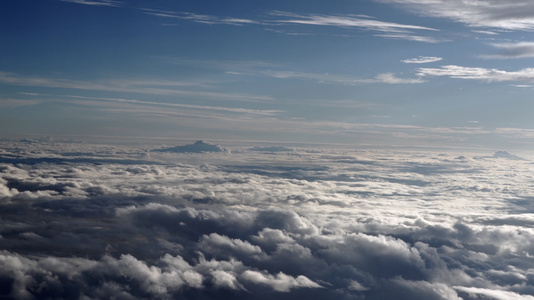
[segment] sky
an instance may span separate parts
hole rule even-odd
[[[243,140],[304,143],[325,143],[389,147],[401,146],[509,149],[532,149],[534,133],[531,98],[534,85],[534,42],[530,39],[534,30],[534,5],[528,0],[500,1],[496,0],[458,1],[431,0],[227,1],[0,0],[0,137],[10,139],[48,136],[56,140],[131,139],[144,142],[177,139],[228,141]]]

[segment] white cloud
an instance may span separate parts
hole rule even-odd
[[[222,17],[211,15],[206,15],[193,13],[189,12],[173,11],[166,10],[148,9],[142,9],[147,14],[160,17],[181,19],[199,23],[207,24],[212,25],[218,24],[227,25],[236,25],[238,26],[248,24],[259,24],[259,22],[253,20],[240,18],[226,17]]]
[[[485,55],[481,55],[482,58],[489,59],[504,59],[519,58],[523,58],[534,57],[534,42],[520,42],[516,43],[497,43],[490,45],[500,50],[500,53],[494,54]]]
[[[281,272],[274,276],[268,274],[266,275],[256,271],[247,270],[241,275],[244,279],[252,282],[258,284],[263,284],[267,285],[271,287],[275,290],[281,292],[289,292],[293,288],[299,288],[303,287],[308,288],[320,288],[321,286],[302,275],[295,278],[291,276],[285,274]]]
[[[376,77],[371,79],[355,78],[347,76],[327,73],[322,74],[318,73],[309,73],[286,71],[268,71],[263,73],[267,76],[283,79],[289,79],[291,78],[305,80],[315,80],[321,83],[333,83],[353,85],[354,84],[375,83],[398,84],[416,84],[425,82],[420,78],[402,78],[396,77],[396,75],[392,73],[385,73],[377,75]]]
[[[418,56],[420,57],[402,60],[402,62],[410,64],[417,64],[430,63],[440,61],[443,59],[440,57],[436,57],[422,56]]]
[[[417,75],[422,77],[429,76],[444,76],[452,78],[478,80],[482,80],[490,82],[494,81],[498,82],[511,81],[530,82],[534,80],[534,68],[527,68],[516,71],[507,71],[496,69],[489,69],[477,67],[466,67],[454,65],[447,65],[439,68],[421,68],[417,69]]]
[[[0,296],[5,297],[67,298],[72,295],[89,298],[173,298],[186,295],[209,299],[230,295],[234,298],[293,298],[304,295],[310,299],[349,299],[366,297],[370,299],[396,299],[400,293],[411,299],[456,299],[469,295],[509,299],[534,297],[527,283],[532,276],[531,252],[534,247],[531,153],[450,151],[321,149],[295,148],[290,152],[255,152],[250,144],[228,146],[234,154],[222,156],[214,154],[146,153],[151,147],[135,147],[52,143],[28,143],[2,142],[0,153],[0,252]],[[513,129],[503,129],[503,134],[510,134]]]
[[[478,299],[478,295],[489,297],[492,299],[501,300],[533,300],[534,297],[529,295],[524,295],[513,292],[500,290],[495,290],[484,288],[471,287],[467,287],[455,286],[454,289],[468,293],[470,295],[472,295]]]
[[[376,78],[377,81],[382,83],[393,84],[417,84],[422,83],[425,81],[420,78],[411,79],[409,78],[399,78],[394,75],[395,74],[389,73],[385,73],[383,74],[379,74]]]
[[[444,18],[463,23],[469,26],[480,27],[495,28],[509,30],[534,30],[534,9],[530,0],[503,1],[487,0],[479,0],[475,1],[463,0],[456,1],[442,0],[376,0],[380,2],[404,4],[406,8],[425,16]]]
[[[162,80],[142,80],[134,79],[112,80],[103,79],[101,80],[95,80],[79,81],[61,78],[33,77],[22,77],[12,73],[0,71],[0,82],[11,85],[39,87],[49,87],[80,90],[106,91],[119,92],[136,93],[152,95],[169,95],[189,97],[199,97],[211,99],[220,99],[236,101],[258,101],[273,100],[267,96],[242,94],[236,93],[216,92],[197,90],[195,89],[199,87],[204,88],[206,83]]]
[[[332,26],[339,27],[353,27],[383,32],[394,33],[405,33],[409,30],[422,30],[437,31],[437,29],[422,26],[401,24],[397,23],[379,21],[366,18],[360,18],[349,16],[314,15],[301,15],[277,11],[272,13],[273,16],[284,17],[285,19],[274,21],[280,23],[298,24],[307,25]]]
[[[389,34],[377,34],[376,36],[384,37],[386,38],[397,39],[413,41],[420,42],[431,43],[435,43],[444,42],[448,40],[444,40],[433,37],[416,35],[412,34],[400,33],[391,33]]]
[[[59,1],[75,3],[80,4],[98,6],[119,6],[124,2],[119,1],[107,0],[61,0]]]
[[[436,38],[417,35],[411,32],[415,30],[432,31],[440,31],[433,28],[422,26],[404,24],[374,20],[366,16],[342,15],[315,15],[311,14],[307,15],[297,14],[279,11],[271,12],[272,16],[282,18],[270,22],[277,24],[313,25],[318,26],[329,26],[341,28],[356,28],[364,30],[369,30],[379,32],[378,36],[389,38],[431,43],[436,43],[442,41]]]

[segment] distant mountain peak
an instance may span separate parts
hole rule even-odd
[[[156,149],[152,151],[162,152],[185,153],[195,153],[216,152],[220,152],[225,153],[229,152],[228,149],[222,147],[218,145],[209,143],[202,140],[199,140],[194,143],[182,146],[178,146],[160,149]]]

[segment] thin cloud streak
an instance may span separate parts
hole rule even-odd
[[[438,57],[422,56],[418,56],[420,57],[402,60],[402,62],[409,64],[419,64],[430,63],[440,61],[444,58]]]
[[[208,110],[221,111],[235,113],[240,113],[256,115],[275,115],[284,111],[278,110],[261,110],[241,108],[229,107],[225,107],[196,105],[173,103],[156,102],[148,101],[144,101],[133,99],[111,98],[98,98],[94,97],[72,96],[65,96],[70,98],[83,99],[96,100],[113,102],[127,104],[136,104],[152,106],[158,106],[180,108],[193,109]]]
[[[85,0],[59,0],[63,2],[68,2],[72,3],[88,5],[97,6],[110,6],[115,7],[119,6],[123,4],[124,3],[120,1],[106,0],[93,1]]]
[[[491,82],[518,81],[530,82],[534,81],[534,68],[527,68],[516,71],[507,71],[496,69],[491,69],[475,67],[466,67],[454,65],[447,65],[439,68],[421,68],[417,69],[417,75],[422,77],[437,76],[444,76],[452,78],[460,79],[479,80]]]
[[[436,43],[443,41],[436,38],[417,35],[412,33],[413,30],[438,31],[438,29],[422,26],[403,24],[398,23],[381,21],[365,18],[367,16],[357,17],[353,15],[307,15],[297,14],[279,11],[273,11],[271,15],[284,18],[264,22],[277,25],[281,24],[292,25],[306,25],[323,26],[343,28],[356,28],[362,30],[367,30],[381,32],[375,36],[393,39],[398,39],[430,43]]]
[[[405,33],[409,30],[417,30],[440,31],[433,28],[414,25],[409,25],[390,22],[386,22],[369,19],[357,18],[349,16],[310,15],[304,15],[282,12],[273,12],[272,15],[279,17],[286,17],[286,19],[280,20],[275,20],[276,23],[296,24],[326,26],[343,27],[352,27],[361,28],[365,30],[370,30],[393,33]]]
[[[489,44],[493,47],[502,51],[496,54],[482,55],[479,57],[486,59],[506,59],[525,58],[529,58],[534,57],[534,42],[520,42],[516,43],[499,43]]]
[[[304,80],[315,80],[321,83],[326,83],[349,84],[349,85],[356,84],[374,84],[378,83],[395,84],[417,84],[425,82],[420,78],[413,79],[409,78],[398,78],[392,73],[385,73],[377,75],[375,78],[370,79],[352,78],[347,76],[332,74],[307,73],[303,72],[281,71],[267,71],[262,73],[266,76],[283,79],[288,79],[290,78]]]
[[[443,40],[432,37],[409,34],[392,33],[390,34],[377,34],[376,36],[382,37],[385,38],[396,39],[412,41],[428,43],[436,43],[445,42],[449,40]]]
[[[273,99],[268,96],[264,96],[230,93],[224,93],[186,90],[180,89],[173,89],[170,87],[187,86],[197,87],[198,85],[194,83],[167,81],[159,81],[149,80],[147,81],[133,80],[79,81],[56,78],[24,77],[19,77],[14,74],[0,71],[0,82],[14,85],[25,86],[30,86],[50,88],[60,88],[86,90],[137,93],[155,95],[168,95],[194,97],[200,97],[214,99],[219,99],[241,101],[268,101]]]
[[[230,25],[239,26],[249,24],[259,24],[259,22],[254,20],[240,18],[228,17],[220,17],[211,15],[195,14],[197,13],[174,11],[165,10],[149,9],[141,9],[146,14],[155,16],[160,17],[169,18],[173,18],[191,21],[193,22],[206,24],[213,25],[219,24],[220,25]]]

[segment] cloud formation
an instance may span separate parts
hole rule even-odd
[[[521,58],[525,58],[534,57],[534,42],[520,42],[516,43],[497,43],[490,45],[500,50],[500,53],[494,54],[485,55],[481,55],[482,58],[489,59],[506,59]]]
[[[476,67],[466,67],[454,65],[448,65],[438,68],[421,68],[417,69],[417,75],[422,77],[433,76],[446,76],[452,78],[478,80],[482,80],[490,82],[516,81],[523,82],[530,82],[534,80],[534,68],[527,68],[516,71],[508,71],[496,69],[491,69]]]
[[[264,153],[248,146],[237,147],[229,155],[146,152],[146,148],[56,143],[50,141],[27,143],[2,142],[0,156],[0,297],[23,299],[62,298],[100,299],[173,299],[178,297],[201,299],[296,299],[398,299],[398,295],[411,299],[518,299],[533,298],[532,284],[533,214],[530,157],[501,151],[496,153],[320,149],[294,149],[290,151]]]
[[[189,12],[171,11],[167,10],[149,9],[142,9],[146,14],[155,16],[159,17],[180,19],[200,23],[212,25],[220,24],[225,25],[233,25],[238,26],[252,24],[259,24],[259,22],[253,20],[240,18],[226,17],[222,17],[210,15],[198,14]]]
[[[119,6],[124,2],[119,1],[109,0],[91,0],[93,1],[85,0],[59,0],[63,2],[68,2],[80,4],[98,6]]]
[[[396,3],[403,4],[406,8],[424,16],[445,18],[474,27],[481,27],[494,28],[508,30],[525,30],[529,31],[534,30],[534,9],[529,0],[506,1],[482,0],[475,1],[461,0],[457,1],[439,0],[425,0],[421,1],[407,0],[378,0],[376,1],[387,3]]]
[[[315,15],[311,14],[307,15],[278,11],[275,11],[270,14],[278,19],[271,21],[275,24],[306,25],[325,26],[343,28],[355,28],[363,30],[369,30],[377,32],[377,36],[389,38],[431,43],[436,43],[441,41],[433,37],[427,37],[414,34],[413,31],[440,31],[437,29],[423,26],[404,24],[375,20],[365,16],[341,15]]]
[[[420,57],[402,60],[402,62],[410,64],[417,64],[430,63],[440,61],[443,59],[440,57],[436,57],[422,56],[418,56]]]
[[[321,83],[332,83],[352,85],[353,84],[375,83],[398,84],[416,84],[424,82],[421,78],[400,78],[392,73],[383,73],[378,75],[374,78],[358,78],[335,74],[323,73],[325,74],[314,73],[310,73],[287,71],[271,71],[263,72],[264,75],[274,77],[274,78],[285,79],[291,78],[303,80],[315,80]]]

